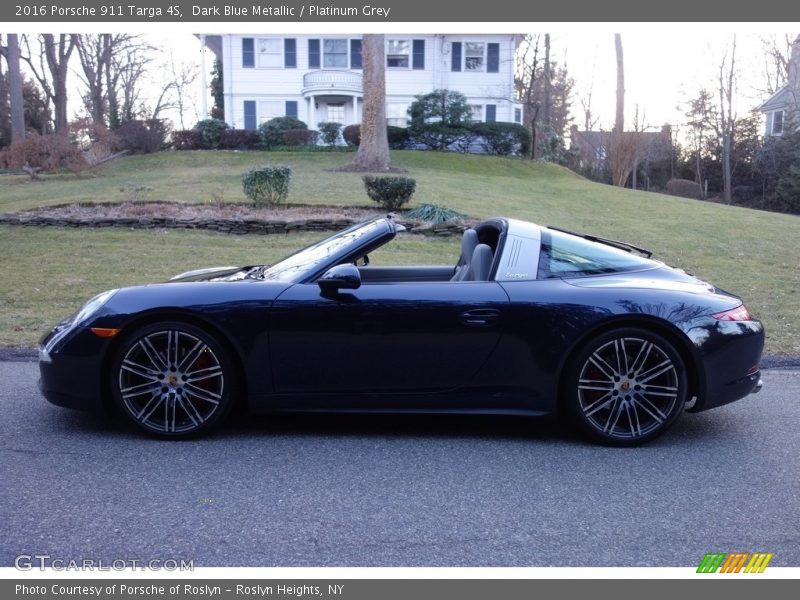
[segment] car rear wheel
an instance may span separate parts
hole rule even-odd
[[[569,370],[566,392],[567,408],[572,420],[579,429],[591,438],[605,444],[619,446],[633,446],[650,440],[664,433],[683,412],[688,392],[688,381],[684,362],[674,346],[663,337],[643,329],[627,328],[607,332],[588,342],[576,355]]]
[[[115,401],[125,415],[139,428],[158,437],[171,438],[190,437],[209,430],[216,425],[229,413],[234,401],[234,379],[232,375],[232,362],[227,351],[215,338],[195,326],[178,322],[163,322],[143,327],[124,340],[117,354],[112,375],[112,388]]]

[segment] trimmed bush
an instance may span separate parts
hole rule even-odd
[[[288,117],[287,116],[274,118],[264,123],[259,126],[259,132],[262,147],[268,149],[286,144],[285,137],[285,131],[293,129],[308,129],[307,125],[302,121],[293,117]]]
[[[375,176],[365,175],[363,178],[367,194],[371,199],[387,210],[394,210],[398,209],[409,200],[414,193],[416,188],[416,182],[413,178],[394,176]]]
[[[480,143],[487,154],[506,156],[514,154],[527,155],[530,151],[531,139],[529,130],[520,124],[505,122],[483,122],[470,125],[471,132],[480,138]]]
[[[666,182],[666,190],[667,194],[688,198],[697,199],[702,198],[702,189],[699,184],[691,180],[674,178]]]
[[[319,136],[319,132],[314,130],[304,129],[290,129],[283,132],[284,144],[287,146],[310,146],[316,144]]]
[[[202,149],[215,149],[219,148],[222,133],[230,127],[225,122],[219,119],[207,119],[198,122],[193,128],[199,132],[202,142]]]
[[[288,196],[291,176],[291,168],[287,166],[277,166],[266,165],[249,170],[243,174],[242,179],[244,194],[258,206],[264,205],[275,206],[284,202]]]
[[[345,141],[348,146],[359,146],[360,142],[360,124],[355,124],[344,127],[342,134]]]
[[[115,144],[115,150],[125,150],[133,154],[143,154],[156,152],[161,150],[165,147],[167,138],[169,134],[169,126],[165,120],[157,119],[149,119],[145,120],[132,120],[123,124],[114,131],[116,139]]]
[[[260,137],[257,131],[253,130],[235,129],[226,129],[221,135],[219,145],[220,149],[239,150],[254,150],[258,148],[260,144]]]
[[[340,123],[334,122],[320,122],[318,125],[320,135],[324,144],[328,146],[332,146],[337,144],[342,126]]]
[[[42,136],[35,133],[30,133],[27,138],[15,141],[0,153],[0,168],[17,168],[22,169],[33,179],[38,178],[38,173],[43,172],[57,171],[63,169],[78,172],[84,170],[89,166],[82,152],[63,135],[51,134]]]
[[[409,146],[410,138],[409,129],[395,126],[391,126],[387,126],[387,134],[389,146],[391,149],[402,150]]]
[[[173,131],[172,136],[172,141],[173,147],[177,150],[197,150],[202,149],[202,138],[200,132],[192,129],[193,130],[183,130]]]

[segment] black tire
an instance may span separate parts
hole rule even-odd
[[[236,397],[234,364],[229,352],[216,338],[198,327],[182,322],[170,321],[149,324],[131,333],[121,343],[112,362],[111,377],[111,388],[114,401],[124,415],[141,430],[156,437],[172,439],[183,439],[206,433],[220,423],[230,412]]]
[[[581,433],[602,444],[623,447],[635,446],[658,437],[671,427],[684,410],[688,395],[688,379],[684,362],[675,347],[664,337],[641,328],[622,328],[603,333],[586,343],[575,355],[569,365],[563,390],[566,412],[571,422]]]

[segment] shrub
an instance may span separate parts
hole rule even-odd
[[[410,141],[410,136],[408,128],[393,126],[387,126],[387,136],[390,149],[398,150],[408,148]],[[346,126],[342,131],[342,135],[348,146],[359,146],[361,137],[360,124]]]
[[[223,149],[236,150],[254,150],[258,148],[260,144],[260,138],[257,130],[231,129],[223,131],[220,138],[219,147]]]
[[[219,148],[221,136],[224,131],[229,128],[225,122],[219,119],[206,119],[197,123],[193,128],[199,132],[202,142],[202,148],[207,149],[215,149]]]
[[[416,100],[411,105],[409,109],[409,115],[411,119],[410,134],[415,141],[435,150],[445,150],[463,135],[468,128],[470,122],[471,110],[466,98],[462,93],[443,89],[438,89],[431,93],[415,96]]]
[[[268,149],[285,144],[285,131],[293,129],[307,129],[307,125],[302,121],[293,117],[288,117],[287,116],[274,118],[264,123],[259,126],[259,132],[262,147]]]
[[[359,146],[360,142],[360,124],[356,124],[352,125],[345,126],[342,132],[343,137],[347,145],[352,146]]]
[[[323,143],[328,146],[333,146],[338,142],[339,136],[342,126],[340,123],[334,122],[320,122],[318,124],[319,130]]]
[[[76,172],[86,169],[89,165],[80,149],[70,142],[66,136],[57,134],[41,135],[31,133],[27,138],[15,141],[0,153],[0,164],[6,168],[19,168],[24,170],[34,179],[38,177],[38,173],[54,171],[65,169]]]
[[[674,178],[666,182],[666,192],[671,195],[684,197],[687,198],[700,199],[702,196],[702,189],[699,184],[691,180]]]
[[[529,131],[523,126],[515,123],[505,122],[484,122],[471,125],[470,130],[480,138],[480,142],[486,153],[495,155],[506,156],[513,154],[521,154],[526,155],[530,150],[531,140]]]
[[[145,154],[159,151],[164,148],[169,131],[169,127],[165,120],[158,119],[150,119],[146,120],[132,120],[123,124],[114,131],[116,137],[115,150],[126,150],[133,154]]]
[[[405,148],[409,145],[410,139],[410,135],[408,129],[406,128],[394,126],[387,126],[387,134],[389,146],[392,149],[400,150]]]
[[[399,208],[409,200],[414,193],[416,188],[416,183],[413,178],[393,176],[373,176],[367,175],[362,178],[364,182],[367,194],[371,199],[379,204],[384,208],[388,210],[395,210]]]
[[[285,201],[288,196],[291,176],[291,168],[287,166],[276,166],[267,165],[251,169],[242,175],[243,188],[245,195],[257,205],[275,206]]]
[[[203,144],[201,135],[199,131],[193,129],[191,130],[183,130],[173,131],[172,138],[173,147],[177,150],[197,150],[201,149]]]
[[[284,144],[287,146],[294,146],[315,145],[319,136],[319,132],[317,131],[306,129],[289,129],[283,132]]]
[[[436,224],[455,219],[464,219],[468,216],[458,212],[449,208],[432,204],[423,204],[418,207],[406,213],[405,218],[423,221]]]

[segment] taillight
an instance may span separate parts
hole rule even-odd
[[[753,319],[745,305],[742,304],[737,307],[729,310],[718,313],[712,315],[715,319],[725,321],[751,321]]]

